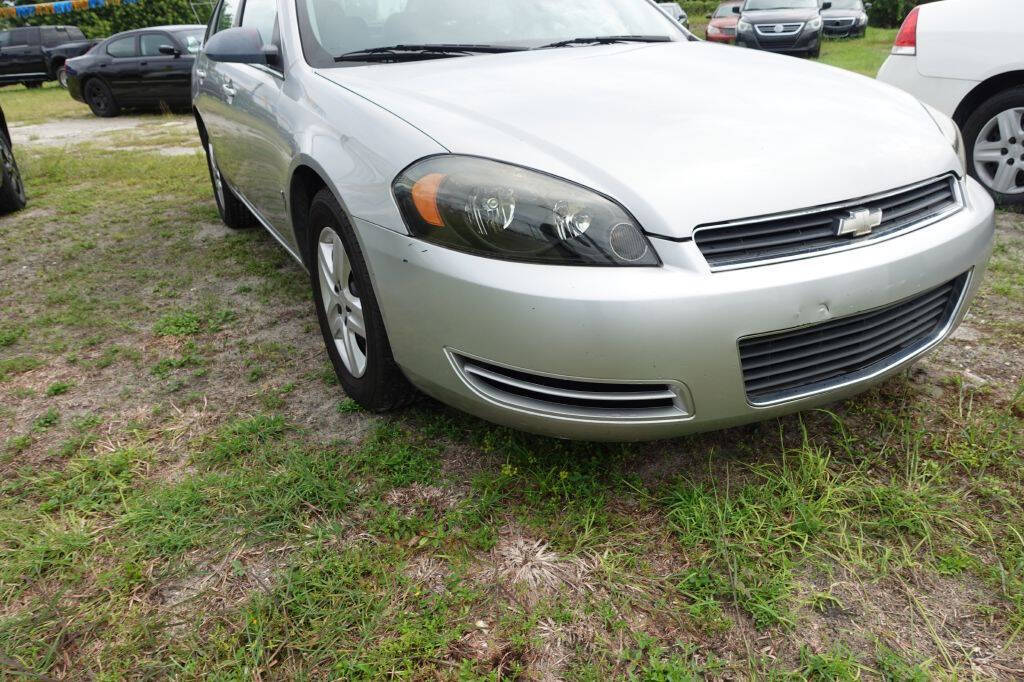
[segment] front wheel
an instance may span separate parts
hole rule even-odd
[[[6,214],[22,209],[26,204],[26,196],[22,178],[10,145],[4,136],[0,134],[0,172],[3,176],[0,180],[0,213]]]
[[[310,239],[308,246],[311,283],[318,320],[334,370],[346,394],[366,409],[373,411],[388,411],[408,404],[416,395],[394,360],[368,270],[356,237],[331,191],[324,189],[314,197],[309,213]]]
[[[808,52],[808,57],[815,59],[819,58],[821,53],[821,48],[820,43]]]
[[[1024,205],[1024,87],[1017,87],[1003,91],[983,103],[968,118],[963,128],[968,164],[968,173],[985,186],[998,204],[1017,206]]]

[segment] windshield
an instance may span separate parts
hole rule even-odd
[[[770,10],[779,9],[810,9],[819,7],[818,0],[748,0],[743,7],[744,11]]]
[[[205,27],[198,29],[191,29],[179,32],[176,35],[179,40],[186,48],[190,54],[197,54],[202,45],[205,32]]]
[[[863,10],[862,4],[861,0],[832,0],[832,9],[844,9]]]
[[[717,8],[713,14],[713,18],[722,18],[734,16],[733,8],[737,5],[722,5]]]
[[[335,63],[334,58],[345,53],[395,45],[447,44],[534,47],[574,38],[630,35],[669,36],[676,41],[686,39],[680,27],[653,6],[640,0],[296,0],[304,53],[308,62],[317,67],[350,66],[361,62]]]

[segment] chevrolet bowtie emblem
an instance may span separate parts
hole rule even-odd
[[[837,236],[847,236],[859,237],[869,235],[875,227],[881,226],[882,218],[882,213],[881,209],[865,209],[852,210],[845,216],[838,218],[837,223]]]

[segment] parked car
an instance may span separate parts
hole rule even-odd
[[[26,205],[26,194],[20,172],[13,151],[13,147],[3,110],[0,107],[0,214],[5,214],[20,210]]]
[[[995,0],[946,0],[917,7],[909,14],[897,36],[892,52],[878,74],[879,79],[907,91],[952,118],[961,128],[967,146],[968,172],[985,186],[1000,204],[1024,206],[1024,49],[1024,3]]]
[[[680,23],[685,28],[689,29],[689,23],[688,16],[684,9],[676,2],[658,2],[658,6],[662,9],[673,19]]]
[[[730,43],[736,42],[736,25],[739,18],[738,9],[742,6],[742,2],[722,2],[713,13],[708,15],[709,22],[706,29],[706,39],[711,42]]]
[[[568,11],[565,3],[494,0],[484,3],[369,0],[344,6],[333,0],[220,0],[196,65],[193,88],[196,118],[219,213],[230,228],[262,224],[309,273],[313,301],[330,360],[347,395],[370,410],[386,410],[409,401],[414,387],[485,419],[557,437],[618,440],[653,439],[760,420],[849,397],[902,369],[950,335],[976,292],[992,249],[994,204],[978,183],[964,178],[960,135],[951,121],[902,92],[837,69],[689,40],[683,29],[651,4],[629,0],[590,0],[587,12]]]
[[[105,40],[88,53],[66,62],[69,92],[72,97],[89,105],[95,116],[109,117],[118,115],[123,108],[157,109],[163,106],[176,111],[190,108],[190,79],[195,55],[202,43],[205,27],[199,24],[155,27],[119,33]]]
[[[820,12],[831,7],[831,2],[824,2],[819,9],[818,0],[747,0],[735,12],[740,15],[737,25],[736,45],[779,53],[799,53],[815,58],[819,56],[823,27],[823,21]]]
[[[13,28],[0,31],[0,84],[21,83],[29,87],[40,87],[44,81],[59,79],[61,67],[66,59],[86,52],[95,43],[86,39],[81,30],[73,26],[42,26]]]
[[[831,8],[821,10],[824,36],[835,38],[856,38],[865,36],[868,23],[868,16],[867,11],[871,6],[870,2],[865,4],[862,0],[831,0]]]

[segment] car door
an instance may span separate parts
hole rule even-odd
[[[187,98],[189,73],[191,69],[191,60],[182,56],[182,47],[166,32],[144,32],[139,35],[139,93],[149,102],[156,103],[161,102],[168,106],[179,105],[183,99]],[[170,47],[177,51],[177,54],[166,55],[161,52],[161,47]]]
[[[140,80],[139,71],[138,38],[135,33],[108,41],[106,45],[104,59],[98,64],[97,70],[110,87],[115,99],[121,104],[129,104],[138,102]]]
[[[0,67],[2,71],[0,77],[7,81],[34,80],[45,78],[45,68],[40,64],[41,58],[40,31],[39,27],[22,27],[13,29],[8,32],[7,44],[0,44]]]
[[[287,224],[283,189],[292,154],[290,145],[279,132],[278,111],[285,77],[279,67],[240,64],[208,63],[207,77],[221,84],[220,96],[223,107],[224,123],[217,149],[217,158],[221,168],[238,193],[251,205],[280,238],[295,246],[282,228]],[[276,0],[243,0],[236,25],[254,28],[259,31],[265,45],[277,47],[279,54],[282,48],[278,30]]]

